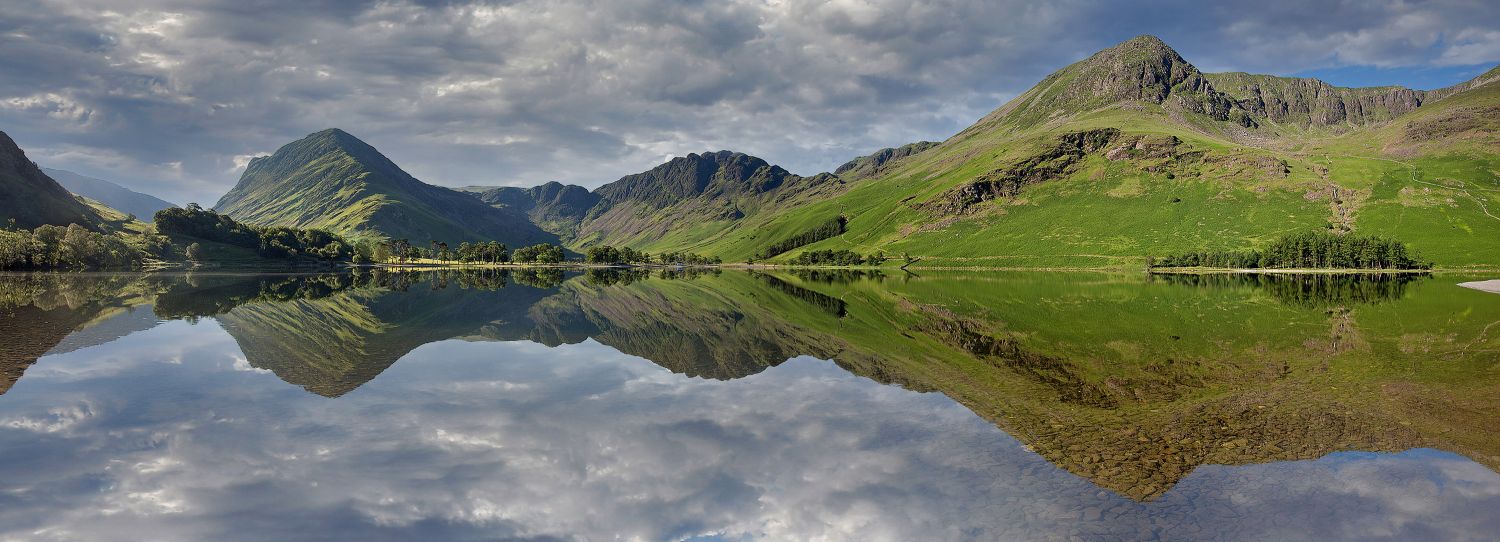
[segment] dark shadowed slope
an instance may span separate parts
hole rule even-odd
[[[0,221],[14,219],[17,227],[30,229],[45,224],[64,226],[74,222],[96,229],[103,219],[93,210],[44,173],[32,162],[9,136],[0,131]]]

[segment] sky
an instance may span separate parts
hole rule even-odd
[[[315,131],[337,126],[367,141],[422,181],[442,185],[533,185],[553,180],[593,187],[691,152],[727,149],[753,154],[801,174],[815,173],[883,147],[947,138],[1062,66],[1138,34],[1156,34],[1203,71],[1236,71],[1320,77],[1339,85],[1403,85],[1426,90],[1465,81],[1500,62],[1500,4],[1491,0],[1330,2],[1263,0],[1248,3],[964,0],[694,0],[380,0],[0,0],[0,126],[39,164],[105,179],[176,202],[212,203],[235,183],[248,160]]]

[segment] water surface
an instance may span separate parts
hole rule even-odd
[[[77,540],[571,539],[1098,540],[1489,540],[1500,523],[1500,296],[1456,287],[1465,277],[1144,277],[1126,274],[965,274],[529,271],[512,273],[373,273],[317,275],[119,274],[0,274],[0,538]]]

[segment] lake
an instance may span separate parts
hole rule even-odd
[[[1455,286],[1475,276],[1156,276],[1127,273],[1005,273],[806,271],[523,270],[269,275],[213,273],[0,274],[0,539],[211,540],[1494,540],[1500,523],[1500,296]]]

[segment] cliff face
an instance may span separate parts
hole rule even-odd
[[[1320,80],[1308,78],[1293,78],[1241,73],[1206,74],[1206,79],[1216,88],[1234,99],[1237,106],[1253,116],[1275,123],[1305,126],[1363,125],[1386,121],[1420,107],[1426,97],[1426,92],[1398,87],[1346,88],[1333,86]]]

